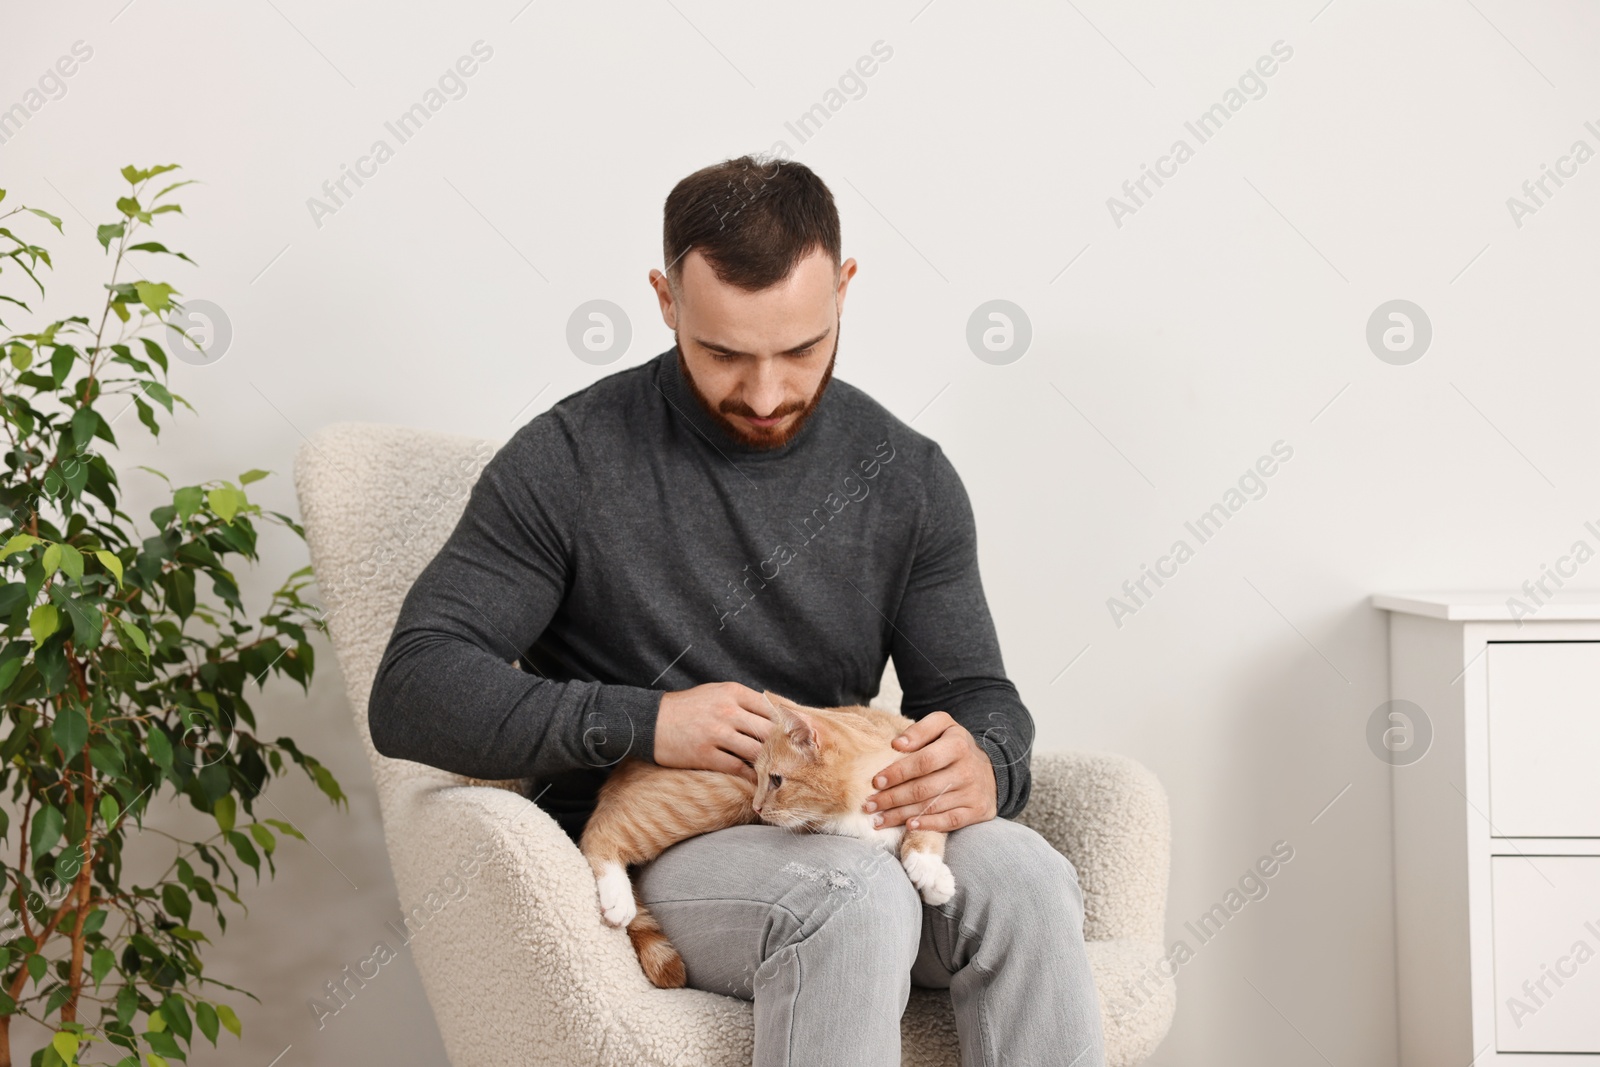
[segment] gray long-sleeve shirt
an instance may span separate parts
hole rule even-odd
[[[890,655],[904,691],[902,713],[914,720],[943,709],[975,735],[995,766],[999,816],[1014,817],[1028,802],[1033,721],[1007,676],[979,577],[974,519],[963,483],[941,449],[852,385],[834,378],[801,432],[780,448],[764,452],[742,445],[699,405],[682,378],[676,346],[641,365],[619,371],[565,398],[517,430],[484,467],[455,529],[409,590],[370,691],[369,725],[377,751],[481,779],[530,778],[530,793],[576,841],[609,769],[626,755],[653,761],[656,718],[662,692],[730,680],[814,706],[863,705],[875,695]]]

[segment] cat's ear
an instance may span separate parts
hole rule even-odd
[[[780,710],[792,712],[807,710],[795,702],[778,694],[771,690],[765,690],[763,695],[768,705],[776,712]]]
[[[786,732],[791,743],[798,749],[815,751],[820,744],[816,723],[812,716],[801,706],[769,690],[764,692],[764,696],[774,711],[773,721]]]

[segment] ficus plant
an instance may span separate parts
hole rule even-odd
[[[337,807],[347,802],[332,773],[288,738],[262,739],[245,691],[281,673],[308,690],[315,664],[306,632],[326,626],[300,593],[313,580],[308,566],[289,574],[259,619],[246,611],[229,557],[257,562],[257,522],[277,523],[305,537],[293,519],[251,503],[246,489],[267,471],[179,487],[154,467],[134,467],[164,482],[144,533],[120,507],[122,481],[106,454],[133,422],[119,419],[130,406],[153,436],[184,399],[168,390],[168,354],[174,344],[199,344],[178,326],[179,290],[144,275],[188,257],[142,235],[179,207],[172,194],[190,182],[161,179],[177,165],[122,169],[129,189],[116,203],[118,217],[95,232],[111,271],[102,307],[18,332],[34,320],[51,254],[22,234],[49,226],[66,236],[60,219],[39,208],[0,206],[0,495],[0,871],[5,893],[0,942],[0,1067],[11,1067],[11,1020],[24,1015],[54,1032],[31,1057],[33,1067],[95,1063],[155,1067],[185,1059],[199,1036],[216,1045],[221,1029],[242,1032],[230,995],[252,995],[204,973],[207,917],[225,932],[230,904],[242,910],[240,868],[275,875],[274,853],[282,836],[304,838],[291,821],[256,816],[265,786],[297,765]],[[215,820],[216,833],[188,841],[144,823],[150,805],[180,796]],[[167,868],[150,884],[136,884],[127,868],[136,856],[142,869]]]

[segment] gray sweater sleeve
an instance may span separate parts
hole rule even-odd
[[[922,475],[927,493],[922,525],[907,587],[894,622],[891,651],[903,692],[902,713],[913,720],[942,709],[975,736],[990,757],[996,776],[998,817],[1012,818],[1025,808],[1031,789],[1030,758],[1035,726],[1013,683],[1006,678],[995,628],[983,592],[978,565],[975,520],[965,488],[945,453],[936,446]]]
[[[571,567],[573,536],[582,509],[583,488],[575,445],[560,413],[545,412],[525,425],[485,465],[455,529],[407,593],[368,698],[369,727],[375,748],[384,755],[428,764],[459,774],[486,779],[549,778],[569,771],[609,766],[626,754],[652,761],[661,690],[586,681],[556,681],[528,673],[514,664],[542,633],[561,603]]]

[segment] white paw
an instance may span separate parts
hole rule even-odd
[[[636,917],[637,911],[632,887],[625,868],[614,862],[609,862],[597,880],[601,908],[605,921],[614,926],[625,927]]]
[[[952,898],[955,889],[953,874],[942,858],[926,851],[915,850],[906,854],[903,865],[914,886],[918,889],[925,903],[939,906]]]

